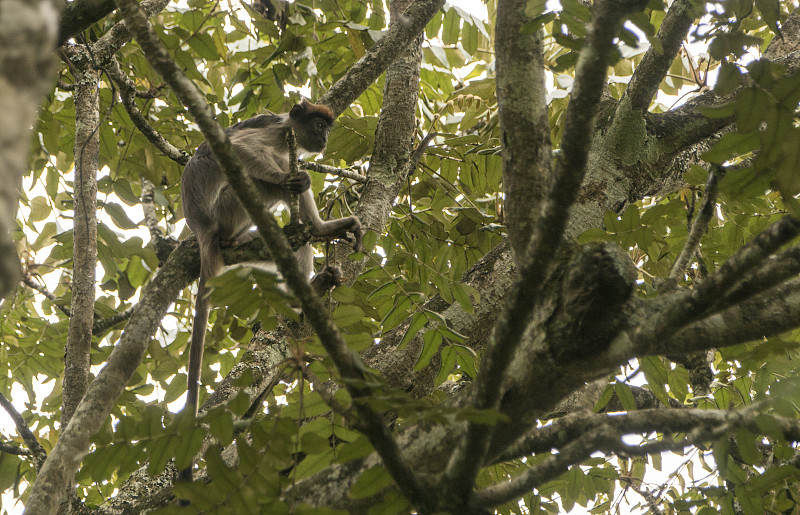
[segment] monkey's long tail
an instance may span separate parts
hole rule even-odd
[[[207,297],[206,281],[218,273],[224,265],[219,239],[215,236],[199,241],[201,261],[201,269],[195,306],[195,313],[193,321],[189,355],[186,403],[184,409],[196,416],[198,412],[199,402],[199,392],[206,331],[209,315],[210,307]],[[192,465],[178,472],[178,479],[184,481],[192,481]]]

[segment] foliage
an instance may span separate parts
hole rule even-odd
[[[448,326],[440,311],[425,303],[435,298],[471,313],[482,294],[459,279],[504,237],[501,141],[492,62],[496,1],[488,0],[485,20],[450,4],[427,25],[418,109],[419,134],[440,133],[395,203],[384,231],[367,233],[364,252],[348,258],[367,262],[356,282],[331,293],[332,316],[352,349],[362,351],[393,332],[402,331],[401,349],[419,334],[424,342],[413,370],[436,366],[435,382],[475,380],[480,361],[464,336]],[[189,287],[175,303],[83,464],[77,477],[79,496],[89,508],[101,506],[141,465],[156,476],[174,459],[178,469],[187,465],[209,435],[213,440],[201,456],[211,483],[177,484],[176,494],[193,502],[191,508],[167,507],[157,513],[313,512],[284,494],[297,483],[331,467],[370,455],[372,444],[329,407],[316,385],[339,378],[315,337],[295,337],[276,384],[262,397],[260,414],[241,425],[250,405],[243,393],[194,420],[173,412],[185,386],[185,361],[193,304]],[[674,60],[653,112],[667,111],[678,94],[707,87],[692,52],[708,44],[703,73],[718,72],[714,88],[721,96],[736,92],[727,104],[706,113],[711,117],[734,117],[737,129],[723,134],[702,157],[706,162],[739,165],[722,179],[716,213],[702,241],[702,255],[685,279],[687,285],[719,268],[739,247],[787,212],[800,216],[796,109],[800,98],[800,79],[780,65],[762,59],[742,60],[746,50],[764,49],[792,4],[758,0],[717,3],[704,31],[693,33],[691,50]],[[284,29],[246,5],[190,0],[187,8],[172,7],[150,20],[171,54],[208,99],[223,127],[266,110],[285,113],[302,91],[317,99],[380,39],[389,22],[382,1],[320,0],[288,4]],[[12,393],[28,424],[49,452],[57,438],[70,291],[75,102],[67,90],[56,88],[48,97],[34,131],[30,163],[15,236],[27,276],[50,286],[53,300],[23,287],[1,307],[0,392]],[[741,428],[732,440],[721,438],[711,447],[641,457],[593,456],[515,502],[498,507],[498,513],[557,513],[580,505],[596,514],[620,509],[622,497],[635,492],[656,492],[660,504],[675,512],[760,513],[796,509],[798,469],[789,463],[765,470],[760,437]],[[101,90],[97,321],[133,307],[160,264],[142,226],[142,178],[159,185],[155,199],[161,230],[173,236],[186,235],[179,192],[181,167],[158,152],[135,127],[117,97],[117,85],[104,75]],[[615,397],[628,412],[637,406],[626,375],[663,403],[718,409],[747,406],[768,396],[779,399],[775,413],[797,419],[798,330],[762,341],[715,350],[713,391],[698,396],[686,365],[652,355],[622,367],[595,409],[600,410]],[[708,171],[697,165],[685,174],[686,185],[678,191],[632,202],[619,212],[606,212],[604,227],[586,231],[578,241],[609,240],[628,250],[639,270],[638,296],[655,298],[654,277],[665,277],[687,240],[687,219],[703,197]],[[202,381],[207,393],[242,359],[256,328],[276,328],[278,315],[297,320],[292,301],[273,274],[240,265],[212,281],[214,304]],[[562,0],[560,9],[548,10],[550,3],[530,0],[524,34],[543,30],[546,64],[552,73],[548,99],[552,142],[558,148],[579,52],[583,46],[590,11],[578,0]],[[140,91],[157,90],[156,98],[137,98],[137,106],[160,135],[177,147],[191,152],[204,138],[133,42],[116,55]],[[339,118],[321,162],[342,168],[364,168],[370,160],[383,96],[380,78]],[[438,391],[421,400],[385,387],[369,401],[375,408],[393,412],[398,429],[422,420],[441,425],[469,419],[496,423],[499,415],[452,408]],[[632,18],[621,36],[608,90],[618,100],[643,55],[642,36],[652,45],[665,14],[662,2],[650,2],[648,9]],[[364,186],[347,180],[327,181],[315,174],[313,188],[326,217],[350,214]],[[0,487],[25,500],[18,483],[31,483],[36,475],[28,458],[1,454]],[[479,488],[507,480],[549,458],[549,452],[484,468],[476,481]],[[386,468],[377,465],[364,471],[349,492],[358,500],[395,487]],[[92,365],[102,366],[122,333],[119,325],[94,337]],[[403,513],[411,509],[405,498],[392,490],[372,512]],[[110,16],[77,39],[92,38],[107,32],[117,19]],[[776,437],[772,452],[783,461],[794,455],[792,445]],[[240,461],[235,468],[225,461],[224,448],[235,441]],[[333,395],[345,407],[352,402],[343,389]],[[72,72],[63,64],[60,79],[71,84]],[[627,502],[648,505],[647,497],[629,496]],[[664,434],[648,434],[642,442],[664,439]]]

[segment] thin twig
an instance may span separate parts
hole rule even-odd
[[[684,247],[681,253],[675,262],[669,274],[670,283],[676,284],[681,276],[685,273],[691,259],[695,256],[700,245],[701,238],[705,233],[709,223],[714,213],[717,197],[719,180],[724,176],[725,172],[724,168],[718,165],[713,165],[708,178],[705,190],[705,196],[699,212],[691,226],[691,229]]]
[[[300,160],[299,162],[299,166],[305,169],[320,173],[328,174],[349,179],[361,183],[366,183],[366,177],[353,171],[338,168],[310,161]]]
[[[17,431],[34,457],[34,466],[38,471],[47,457],[46,452],[30,429],[22,416],[14,407],[8,399],[0,392],[0,406],[7,412],[14,422]]]
[[[52,302],[54,306],[58,309],[68,318],[71,316],[68,308],[57,303],[57,297],[44,286],[36,282],[33,278],[30,273],[24,273],[22,277],[22,282],[27,286],[43,295]]]
[[[112,57],[105,69],[109,77],[118,85],[123,106],[134,124],[148,140],[165,155],[182,166],[188,162],[190,156],[187,152],[172,145],[155,129],[148,122],[142,114],[135,102],[135,85],[131,79],[125,75],[116,59]]]
[[[157,256],[159,258],[159,262],[163,264],[179,243],[177,240],[171,237],[165,238],[158,224],[158,219],[155,204],[155,186],[151,182],[142,176],[142,207],[145,221],[151,236],[151,240]]]
[[[438,134],[437,132],[429,132],[422,140],[413,152],[410,158],[405,164],[400,174],[403,177],[410,177],[413,173],[430,143]]]
[[[4,453],[9,454],[23,456],[31,455],[33,453],[29,450],[10,444],[0,442],[0,453]]]

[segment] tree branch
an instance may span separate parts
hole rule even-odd
[[[25,285],[38,292],[54,303],[52,304],[68,318],[70,317],[70,312],[67,307],[56,303],[57,297],[44,286],[34,281],[30,273],[25,272],[22,276],[22,281]]]
[[[736,303],[749,298],[789,279],[800,273],[800,246],[794,246],[765,260],[763,264],[745,276],[735,284],[727,294],[714,305],[715,310],[730,306]]]
[[[497,409],[500,400],[502,382],[511,359],[519,344],[529,316],[536,303],[550,265],[563,236],[570,207],[573,203],[585,173],[586,162],[594,128],[593,120],[600,97],[613,47],[613,39],[617,34],[627,13],[640,7],[641,2],[621,2],[607,0],[596,2],[593,7],[593,16],[576,69],[576,78],[564,125],[562,151],[559,155],[551,188],[542,206],[541,213],[528,246],[528,253],[521,268],[521,279],[513,288],[507,305],[496,324],[493,339],[483,358],[476,385],[474,407],[478,409]],[[459,492],[461,499],[467,499],[478,471],[483,464],[493,431],[485,425],[470,422],[466,434],[451,457],[447,467],[448,486],[454,493]]]
[[[416,0],[397,20],[391,24],[385,36],[381,39],[364,54],[359,61],[355,64],[317,102],[330,106],[338,117],[367,87],[373,83],[400,54],[406,50],[411,42],[419,36],[434,14],[442,8],[445,0]]]
[[[119,49],[133,37],[124,20],[113,26],[101,37],[96,42],[92,44],[92,54],[97,64],[103,64],[113,57]],[[153,16],[161,11],[169,4],[170,0],[143,0],[140,5],[147,17]]]
[[[695,322],[681,326],[671,337],[661,339],[655,342],[637,342],[634,353],[638,355],[656,355],[660,354],[690,352],[733,345],[776,335],[795,328],[800,324],[800,280],[796,279],[772,288],[759,295],[750,298]]]
[[[697,285],[689,292],[674,299],[668,306],[645,323],[641,324],[629,332],[631,340],[637,342],[641,345],[655,344],[670,337],[689,323],[703,317],[718,299],[722,298],[738,280],[742,278],[746,272],[758,265],[781,246],[800,234],[800,221],[790,216],[786,216],[766,229],[742,247],[721,266],[717,272]]]
[[[503,147],[503,168],[504,216],[517,265],[523,260],[537,217],[537,211],[550,183],[551,167],[551,152],[550,127],[546,103],[545,70],[542,42],[537,32],[526,34],[520,30],[530,17],[525,14],[527,2],[520,0],[501,0],[497,7],[495,55],[497,64],[496,81],[498,112],[502,134],[501,140]]]
[[[612,417],[605,415],[577,416],[545,428],[533,430],[515,450],[519,451],[523,448],[535,452],[546,452],[555,447],[560,449],[559,453],[550,457],[508,482],[494,485],[475,494],[473,507],[478,508],[492,507],[512,500],[561,474],[572,465],[576,465],[595,452],[615,453],[619,455],[644,455],[679,449],[715,440],[739,428],[744,428],[757,434],[763,433],[757,420],[767,415],[761,413],[762,405],[754,404],[743,409],[734,411],[716,410],[645,410]],[[627,445],[620,440],[624,435],[652,432],[670,434],[687,433],[685,438],[673,441],[669,435],[660,440],[647,442],[641,445]],[[778,430],[789,441],[800,441],[800,421],[778,416],[770,416]]]
[[[92,335],[99,335],[118,324],[129,319],[132,315],[134,311],[134,307],[127,308],[128,309],[106,318],[95,320],[92,329]]]
[[[158,219],[154,202],[155,192],[155,186],[151,182],[142,176],[142,207],[146,226],[147,225],[156,254],[161,265],[165,262],[171,253],[177,246],[180,243],[172,237],[164,237],[158,224]]]
[[[0,405],[8,414],[12,419],[19,434],[34,457],[34,467],[39,471],[47,456],[46,452],[28,426],[24,419],[7,398],[2,394],[0,394]]]
[[[720,166],[713,165],[707,181],[703,203],[698,214],[692,224],[691,229],[684,247],[669,273],[669,278],[673,285],[677,285],[678,280],[683,276],[690,262],[696,254],[699,247],[701,238],[705,234],[709,222],[714,213],[718,190],[718,182],[724,175],[724,169]]]
[[[61,19],[58,37],[56,45],[60,47],[70,39],[104,18],[116,9],[116,3],[112,0],[76,0],[65,4],[64,10]]]
[[[327,174],[349,179],[362,184],[367,182],[367,177],[353,171],[341,169],[326,165],[310,161],[300,160],[299,162],[299,166],[305,169],[320,173]]]
[[[630,100],[631,108],[640,111],[647,111],[651,102],[655,96],[661,83],[681,48],[681,44],[686,37],[695,18],[694,8],[690,0],[677,0],[670,6],[655,38],[661,43],[661,49],[651,44],[632,76],[626,91],[626,95]]]
[[[75,46],[65,50],[71,63],[76,63],[73,69],[78,87],[74,93],[75,105],[75,137],[74,148],[75,170],[73,234],[73,271],[71,311],[64,362],[62,427],[67,426],[72,414],[86,391],[89,381],[92,329],[94,320],[95,281],[97,262],[97,174],[99,168],[100,137],[99,70],[94,68],[84,48]]]
[[[104,68],[109,77],[118,85],[123,105],[133,123],[145,137],[149,141],[166,156],[182,166],[186,165],[190,157],[187,152],[172,145],[156,130],[152,127],[142,114],[135,102],[135,96],[136,88],[134,83],[122,70],[117,60],[112,57],[109,61],[108,65]]]
[[[142,293],[141,298],[119,341],[95,379],[90,385],[66,428],[62,429],[57,442],[38,474],[30,492],[25,513],[37,515],[55,513],[67,488],[72,482],[75,471],[89,448],[91,437],[102,427],[116,400],[128,383],[139,365],[152,336],[180,290],[186,286],[199,275],[199,255],[195,241],[185,241],[175,251]]]

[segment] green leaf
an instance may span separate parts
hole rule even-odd
[[[444,17],[442,37],[442,42],[446,45],[453,45],[457,43],[459,39],[461,22],[462,20],[455,9],[451,7],[446,13]]]
[[[756,8],[760,11],[762,19],[770,28],[770,29],[782,39],[783,37],[778,26],[778,22],[780,17],[780,4],[779,0],[755,0]]]
[[[755,131],[763,121],[763,115],[768,109],[770,105],[769,97],[760,89],[756,88],[744,88],[737,94],[735,111],[738,130],[743,133]]]
[[[131,221],[127,214],[120,205],[112,202],[106,202],[103,209],[109,214],[116,225],[123,229],[135,229],[139,225]]]
[[[763,461],[763,457],[761,453],[755,445],[755,435],[745,429],[739,429],[736,433],[736,443],[741,457],[745,463],[752,465],[757,465]]]
[[[416,335],[426,324],[428,320],[424,312],[418,312],[413,315],[412,320],[403,337],[399,345],[400,349],[404,348],[407,343],[416,336]]]
[[[617,382],[614,387],[614,390],[623,407],[627,411],[634,411],[637,409],[634,397],[632,392],[630,386],[620,382]]]
[[[219,54],[213,40],[209,34],[205,33],[198,33],[188,40],[189,46],[201,57],[207,60],[211,61],[219,59]]]
[[[423,348],[414,366],[414,370],[417,371],[421,370],[427,366],[438,351],[443,341],[442,334],[438,328],[436,328],[428,331],[423,334]]]
[[[40,221],[45,219],[51,215],[51,209],[46,198],[41,196],[37,196],[31,201],[30,206],[30,217],[32,221]]]

